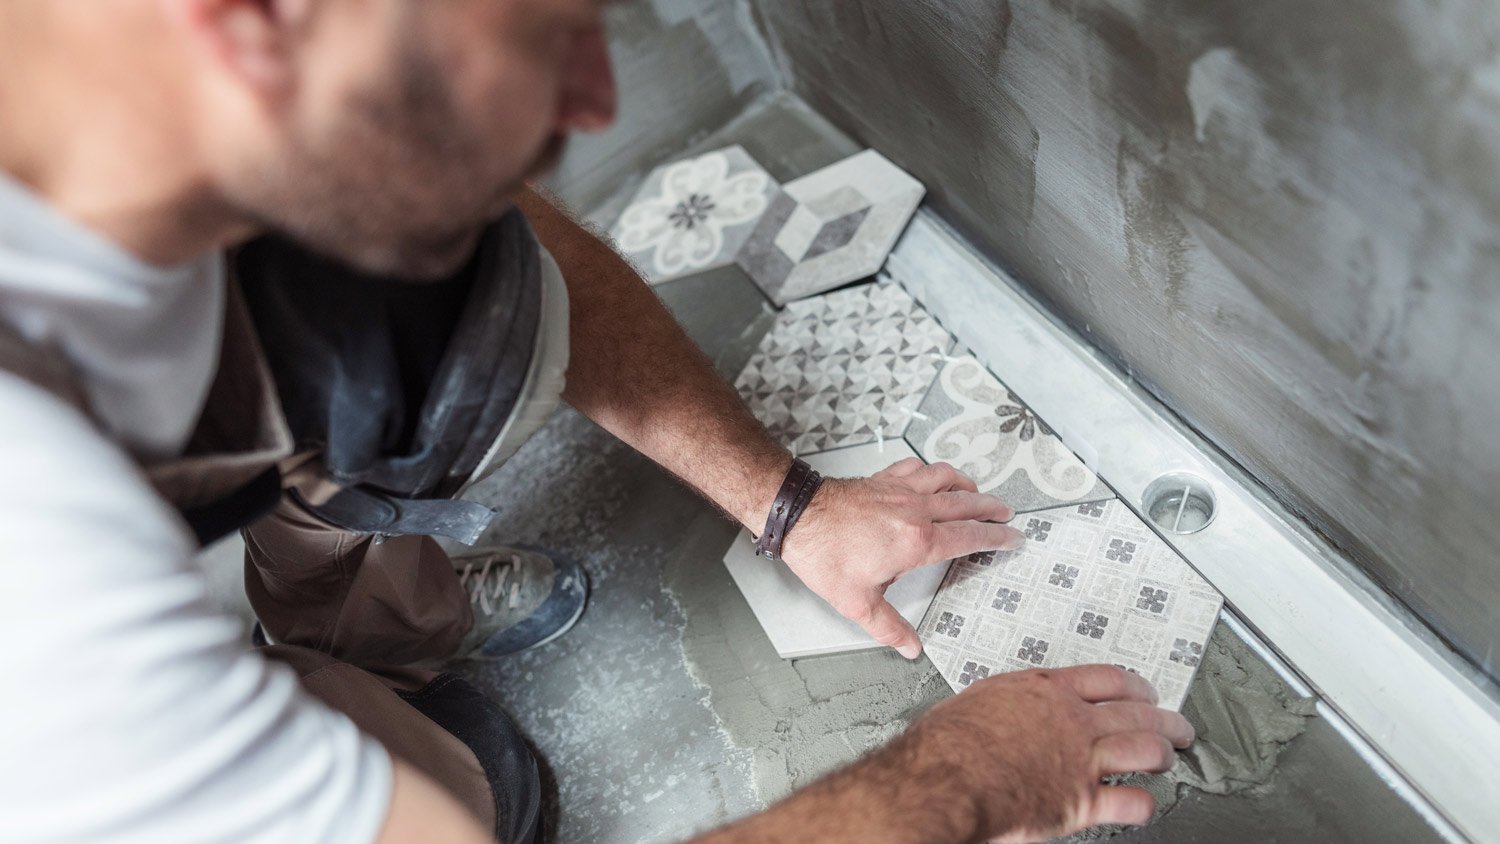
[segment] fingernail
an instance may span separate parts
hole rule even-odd
[[[1022,547],[1026,541],[1026,537],[1020,531],[1012,531],[1011,537],[1002,546],[1001,550],[1008,551],[1013,551]]]
[[[920,643],[911,643],[897,647],[898,652],[905,658],[909,660],[914,660],[921,654],[921,647]]]
[[[991,496],[1002,505],[1003,511],[998,521],[1007,522],[1014,518],[1015,514],[1014,509],[996,496]]]

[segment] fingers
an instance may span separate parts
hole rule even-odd
[[[1094,756],[1097,772],[1101,776],[1134,772],[1162,773],[1170,769],[1176,761],[1176,754],[1168,740],[1158,733],[1145,731],[1112,734],[1099,739],[1094,743]]]
[[[915,630],[888,601],[881,597],[866,610],[848,615],[850,619],[861,626],[875,641],[882,645],[892,647],[908,659],[915,659],[921,654],[921,644]]]
[[[1100,720],[1104,733],[1123,733],[1149,731],[1161,736],[1176,748],[1187,748],[1195,738],[1195,729],[1181,714],[1146,703],[1140,702],[1112,701],[1098,704],[1096,715]]]
[[[1014,515],[1013,509],[998,498],[990,495],[962,491],[939,492],[928,498],[929,516],[935,522],[963,521],[970,520],[1000,522],[1009,521]]]
[[[1096,793],[1089,816],[1084,820],[1084,826],[1093,826],[1101,824],[1127,824],[1139,826],[1149,822],[1155,811],[1155,801],[1151,794],[1143,788],[1118,786],[1102,786]]]
[[[1146,680],[1138,675],[1112,665],[1083,665],[1055,671],[1057,678],[1066,681],[1078,696],[1087,702],[1120,701],[1136,701],[1154,704],[1159,701],[1156,692]]]
[[[940,462],[915,468],[905,476],[915,491],[927,494],[957,490],[973,493],[977,493],[977,486],[971,479],[959,472],[949,464]]]
[[[979,552],[993,550],[1014,550],[1024,544],[1024,535],[1019,531],[1006,525],[975,521],[963,521],[934,524],[933,545],[933,560],[944,560],[956,558]]]

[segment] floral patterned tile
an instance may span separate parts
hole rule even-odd
[[[1158,690],[1161,706],[1180,709],[1222,605],[1222,597],[1121,502],[1109,499],[1019,515],[1012,524],[1027,533],[1027,544],[1017,551],[980,553],[954,561],[919,630],[929,656],[956,692],[989,674],[1038,667],[1060,667],[1092,663],[1114,663],[1148,678]]]
[[[776,305],[827,291],[878,273],[926,193],[923,185],[878,153],[869,149],[786,184],[745,244],[737,262]]]
[[[747,405],[769,430],[798,455],[901,437],[953,341],[949,334],[898,285],[884,281],[788,304],[736,380],[736,387]]]
[[[784,563],[757,557],[754,551],[754,541],[747,531],[742,531],[722,560],[781,658],[792,658],[867,649],[879,646],[861,628],[841,616],[799,580]],[[900,439],[880,445],[868,444],[810,455],[806,459],[815,469],[829,477],[867,476],[915,453]],[[921,620],[945,574],[946,564],[921,567],[897,579],[888,589],[885,596],[913,626]]]
[[[1072,502],[1093,501],[1112,498],[1114,493],[1063,444],[1053,431],[971,355],[949,359],[906,433],[907,439],[927,462],[948,462],[975,480],[981,492],[995,493],[1019,512],[1049,508]]]
[[[610,232],[619,250],[643,272],[649,282],[656,284],[731,264],[764,213],[781,193],[780,187],[742,147],[730,146],[660,167],[652,172]]]

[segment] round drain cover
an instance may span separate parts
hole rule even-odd
[[[1148,485],[1143,497],[1143,510],[1154,524],[1162,530],[1176,534],[1190,534],[1201,530],[1211,523],[1215,515],[1216,499],[1211,487],[1201,477],[1185,472],[1175,472],[1161,476]]]

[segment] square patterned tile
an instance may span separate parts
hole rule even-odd
[[[618,248],[655,284],[731,264],[767,209],[781,193],[780,187],[742,147],[730,146],[656,168],[650,175],[610,232]]]
[[[980,491],[998,495],[1019,512],[1055,507],[1067,503],[1113,499],[1113,492],[1063,444],[1056,434],[975,358],[967,355],[948,360],[905,435],[926,462],[947,461],[976,481]]]
[[[874,275],[881,267],[924,196],[925,186],[873,150],[866,150],[787,184],[755,228],[738,257],[738,263],[778,306]]]
[[[897,284],[887,282],[866,285],[787,305],[735,382],[742,399],[770,431],[799,455],[901,437],[920,401],[932,383],[953,338]]]
[[[791,658],[866,649],[878,646],[862,629],[837,613],[804,585],[785,564],[755,556],[753,540],[748,532],[742,530],[723,561],[781,658]],[[894,439],[883,444],[867,444],[808,456],[804,459],[827,477],[865,477],[915,453],[903,441]],[[947,563],[920,568],[897,580],[887,591],[887,598],[912,625],[919,624],[947,570]]]
[[[931,659],[956,691],[989,674],[1035,667],[1060,667],[1091,663],[1113,663],[1143,675],[1157,687],[1162,706],[1179,709],[1222,605],[1222,597],[1121,502],[1112,500],[1079,504],[1017,516],[1012,524],[1026,532],[1028,543],[1016,552],[992,552],[963,558],[953,563],[919,631]]]

